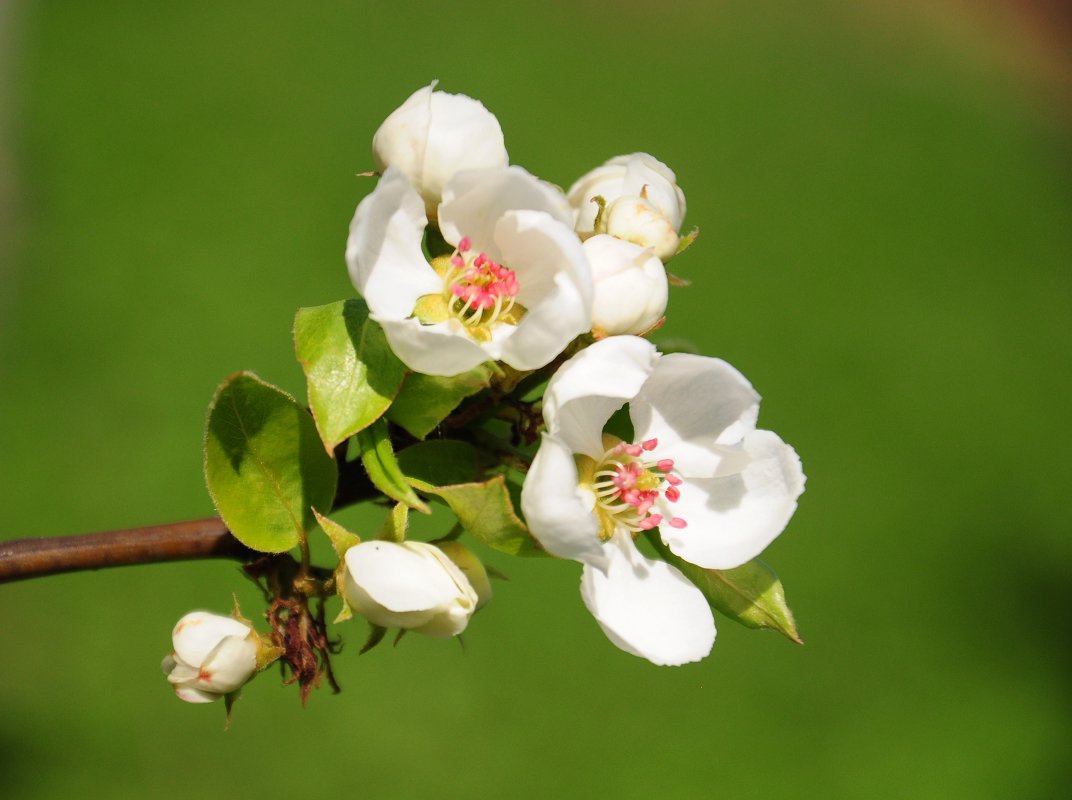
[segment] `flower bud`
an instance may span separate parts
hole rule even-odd
[[[454,564],[461,570],[478,596],[477,610],[485,606],[492,596],[492,589],[487,572],[482,562],[467,548],[459,542],[451,540],[436,543],[436,546],[447,555]]]
[[[343,590],[346,602],[375,626],[409,629],[440,638],[446,638],[463,632],[478,603],[478,596],[467,578],[442,550],[428,543],[413,541],[398,543],[386,541],[369,541],[353,546],[346,551]]]
[[[435,220],[443,189],[452,176],[461,170],[504,167],[509,163],[502,130],[495,116],[478,101],[467,96],[434,91],[434,84],[417,90],[381,124],[373,139],[373,155],[378,168],[382,172],[391,165],[403,172],[424,200],[428,219]]]
[[[585,240],[583,247],[590,264],[594,285],[594,298],[592,312],[593,330],[602,335],[641,334],[651,329],[664,314],[668,299],[668,281],[663,263],[653,254],[651,249],[609,235],[599,234]]]
[[[163,659],[161,666],[179,698],[189,703],[210,703],[239,689],[257,672],[261,639],[251,626],[233,618],[196,610],[184,616],[176,625],[172,633],[174,652]]]
[[[575,230],[583,237],[598,233],[606,233],[653,249],[655,254],[666,263],[676,252],[679,239],[678,234],[686,209],[685,195],[677,184],[675,174],[664,164],[646,153],[636,153],[614,158],[583,176],[570,187],[568,197],[576,212]],[[602,198],[602,214],[597,199]]]

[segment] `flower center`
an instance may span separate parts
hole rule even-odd
[[[492,328],[499,324],[517,325],[526,310],[516,300],[520,285],[514,271],[488,257],[486,253],[473,251],[470,237],[463,237],[451,256],[440,256],[432,260],[431,265],[442,280],[443,289],[440,294],[424,296],[418,300],[415,314],[424,323],[433,324],[453,318],[460,322],[470,337],[481,342],[490,340]]]
[[[653,528],[663,523],[665,516],[652,510],[660,499],[675,503],[680,497],[679,485],[684,481],[674,472],[673,459],[659,459],[653,455],[659,441],[654,438],[638,444],[618,442],[609,447],[593,469],[591,487],[595,495],[597,507],[606,521],[614,524],[605,527],[621,526],[634,533]],[[673,516],[665,523],[675,528],[684,528],[687,524],[683,518]]]

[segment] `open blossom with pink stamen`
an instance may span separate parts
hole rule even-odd
[[[550,381],[544,396],[544,416],[547,428],[522,490],[522,506],[531,531],[549,553],[583,562],[582,597],[608,637],[622,649],[658,664],[680,664],[704,658],[714,643],[715,629],[711,611],[699,590],[673,566],[644,556],[633,543],[638,533],[657,528],[664,543],[680,558],[702,567],[727,570],[753,559],[785,528],[804,487],[804,476],[796,452],[771,432],[756,429],[759,397],[745,378],[730,365],[718,359],[686,354],[660,355],[652,344],[635,336],[613,336],[596,343],[566,362]],[[627,403],[632,431],[629,441],[604,430],[614,413]]]
[[[537,369],[554,359],[577,336],[591,329],[592,278],[584,250],[572,227],[572,212],[562,192],[517,167],[458,172],[445,187],[438,211],[439,231],[455,251],[428,261],[421,247],[427,221],[421,199],[404,174],[389,167],[373,192],[360,203],[351,224],[346,256],[352,280],[368,304],[371,317],[382,326],[393,351],[412,370],[431,375],[448,376],[462,373],[486,361],[501,361],[518,370]]]

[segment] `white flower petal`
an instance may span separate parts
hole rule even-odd
[[[198,688],[223,694],[237,690],[251,678],[256,671],[257,643],[245,636],[230,636],[223,639],[206,658],[201,666],[201,672],[208,676],[208,681],[199,681]]]
[[[194,667],[201,665],[209,654],[223,639],[229,636],[247,637],[251,630],[249,626],[230,617],[203,611],[194,611],[180,619],[173,630],[172,637],[176,660]]]
[[[373,137],[373,154],[380,171],[392,166],[402,171],[427,203],[430,214],[434,214],[444,187],[454,174],[461,170],[505,166],[508,162],[502,130],[495,116],[478,101],[466,96],[433,91],[434,84],[418,90],[386,119]]]
[[[508,212],[501,217],[495,227],[495,239],[503,255],[504,264],[516,272],[519,288],[516,300],[526,308],[526,313],[510,336],[502,339],[497,357],[516,369],[529,370],[538,368],[550,362],[577,336],[591,328],[592,283],[589,268],[580,242],[572,229],[543,212],[522,210]]]
[[[574,452],[583,453],[598,460],[603,454],[602,429],[614,412],[638,393],[656,365],[658,355],[654,346],[645,339],[632,336],[614,336],[597,342],[574,356],[557,371],[549,383],[544,395],[543,412],[548,431],[562,438]]]
[[[715,474],[721,458],[714,444],[734,444],[755,427],[760,398],[744,376],[727,363],[719,359],[689,354],[670,354],[660,358],[647,381],[629,408],[637,442],[656,437],[659,441],[659,456],[674,458],[676,472],[688,477],[709,477]]]
[[[666,510],[684,519],[688,526],[679,530],[666,525],[660,527],[660,533],[667,546],[681,558],[705,568],[726,569],[738,566],[759,555],[784,529],[794,512],[805,481],[799,458],[793,449],[770,431],[758,430],[747,433],[739,447],[748,458],[738,474],[721,474],[717,477],[687,480],[676,503],[666,505]]]
[[[675,568],[661,561],[649,559],[638,551],[630,536],[624,532],[616,534],[607,547],[609,564],[605,572],[588,565],[584,569],[580,586],[584,602],[610,640],[621,649],[660,665],[678,665],[700,660],[710,653],[716,634],[712,612],[700,591]]]
[[[200,704],[211,703],[220,700],[223,696],[222,694],[205,691],[189,686],[177,686],[174,687],[175,694],[182,700],[189,703]]]
[[[444,239],[455,245],[464,237],[470,238],[476,251],[485,253],[495,261],[502,262],[505,258],[495,237],[495,227],[499,219],[508,211],[519,210],[543,211],[572,230],[573,213],[566,198],[558,188],[535,177],[519,166],[482,170],[468,170],[457,174],[445,188],[439,211],[439,223]]]
[[[668,280],[662,262],[652,254],[651,250],[609,235],[599,234],[587,239],[582,245],[592,272],[594,291],[592,325],[607,335],[640,334],[648,330],[664,315],[668,298]]]
[[[365,299],[372,311],[379,316],[394,319],[402,319],[412,314],[417,298],[423,295],[437,293],[442,290],[442,282],[423,256],[422,243],[426,219],[422,202],[403,174],[397,169],[389,168],[380,180],[375,190],[360,202],[352,221],[346,248],[346,259],[353,284]]]
[[[370,541],[356,545],[345,552],[346,574],[344,589],[346,598],[352,607],[375,625],[413,629],[436,636],[455,635],[463,630],[477,603],[477,595],[460,569],[434,546],[423,542],[403,542]]]
[[[599,537],[599,524],[594,512],[594,496],[578,488],[578,474],[572,452],[566,444],[549,434],[544,434],[538,451],[527,474],[522,488],[521,503],[523,514],[532,534],[549,553],[556,556],[601,565],[605,565],[605,552]]]
[[[461,323],[453,320],[433,325],[424,325],[414,318],[395,320],[384,318],[374,314],[370,317],[381,325],[392,350],[410,369],[427,375],[448,376],[459,374],[493,358],[488,352],[470,338],[462,329]]]

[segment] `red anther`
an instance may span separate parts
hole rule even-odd
[[[642,443],[642,448],[646,451],[650,451],[654,450],[657,446],[658,442],[657,438],[652,438],[647,440]]]
[[[683,479],[672,473],[667,473],[664,477],[667,482],[672,486],[677,486],[683,483]]]
[[[470,237],[463,237],[458,244],[458,250],[461,252],[465,252],[469,250],[472,246],[472,242]]]
[[[667,499],[672,502],[676,502],[680,497],[680,490],[673,486],[671,486],[665,490],[664,495]]]
[[[674,467],[674,463],[672,459],[663,459],[657,462],[657,468],[662,472],[667,473],[673,470]]]
[[[485,253],[481,253],[473,260],[473,266],[478,268],[483,266],[487,260]]]
[[[670,519],[668,524],[672,527],[678,529],[684,529],[687,525],[686,521],[678,517],[674,517]]]
[[[454,255],[451,259],[451,264],[456,268],[461,269],[464,265],[464,259],[459,255]]]

